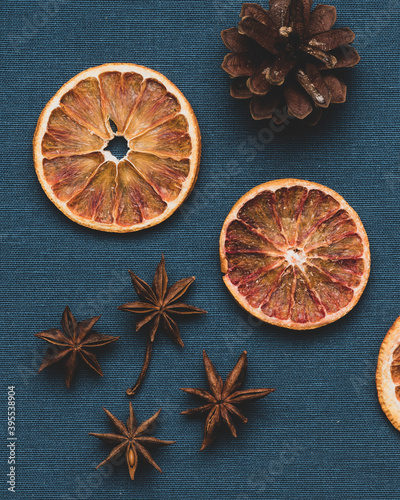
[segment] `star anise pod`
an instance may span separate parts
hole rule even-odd
[[[131,271],[129,271],[133,286],[141,300],[121,305],[117,309],[138,314],[144,314],[144,317],[136,323],[136,332],[147,324],[150,326],[148,333],[148,339],[143,367],[140,375],[135,385],[125,392],[129,395],[134,395],[140,386],[143,380],[150,362],[152,347],[157,331],[162,327],[171,338],[182,347],[184,344],[180,336],[179,328],[173,317],[178,315],[204,314],[207,311],[177,301],[184,294],[196,277],[183,278],[168,288],[168,278],[166,273],[164,255],[161,260],[156,269],[152,287],[150,286]]]
[[[240,412],[236,405],[252,400],[259,399],[266,396],[275,390],[267,388],[240,390],[247,372],[247,351],[242,353],[233,369],[228,375],[224,383],[214,366],[204,350],[203,351],[203,359],[209,387],[210,391],[197,388],[181,388],[182,391],[199,397],[205,401],[205,404],[197,408],[184,411],[180,414],[195,415],[203,413],[208,413],[205,424],[203,442],[200,450],[202,450],[214,441],[218,429],[222,423],[226,424],[234,437],[238,437],[232,415],[239,418],[243,423],[247,423],[248,419]]]
[[[331,29],[336,21],[336,7],[325,5],[319,5],[311,12],[312,0],[269,0],[269,12],[256,3],[244,3],[238,27],[222,31],[221,35],[225,44],[232,52],[226,55],[221,67],[234,79],[231,86],[231,94],[233,98],[244,99],[251,98],[250,109],[252,116],[255,120],[273,118],[276,123],[282,123],[288,116],[306,120],[311,124],[317,124],[323,109],[334,103],[343,103],[346,99],[346,86],[338,75],[337,69],[353,67],[359,62],[359,56],[356,50],[350,45],[356,36],[349,28]]]
[[[148,445],[169,445],[176,442],[172,441],[161,440],[148,435],[148,432],[160,413],[161,409],[156,412],[152,417],[138,425],[135,416],[131,401],[130,403],[130,413],[126,426],[106,409],[103,409],[109,418],[116,432],[103,434],[95,433],[89,433],[89,435],[96,437],[106,443],[114,445],[113,449],[106,459],[97,466],[96,469],[107,463],[118,459],[124,455],[129,471],[130,477],[133,481],[138,464],[139,456],[143,457],[146,461],[160,472],[162,472],[160,468],[152,458],[147,448]]]
[[[101,316],[94,317],[83,321],[77,322],[67,305],[62,316],[61,323],[63,331],[55,328],[51,329],[35,334],[35,336],[57,346],[56,350],[49,348],[48,352],[41,364],[38,371],[40,372],[45,368],[57,362],[63,361],[66,373],[65,380],[67,388],[69,388],[78,364],[78,357],[82,360],[99,375],[104,375],[95,355],[90,350],[115,342],[120,336],[103,335],[91,329]]]

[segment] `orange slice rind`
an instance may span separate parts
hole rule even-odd
[[[62,86],[42,111],[36,129],[33,142],[34,163],[38,178],[49,199],[70,219],[82,225],[103,231],[120,232],[136,231],[160,223],[171,215],[184,201],[190,193],[196,181],[200,162],[201,138],[197,120],[189,103],[180,90],[162,74],[145,67],[125,63],[121,64],[106,64],[83,71]],[[106,148],[114,136],[124,136],[130,149],[123,159],[118,159]]]
[[[398,317],[386,335],[380,348],[378,359],[376,375],[376,383],[379,402],[386,416],[396,429],[400,431],[400,317]]]
[[[256,187],[239,199],[226,218],[220,235],[220,259],[224,282],[238,303],[251,314],[265,322],[292,329],[301,330],[317,328],[337,320],[349,312],[359,300],[368,280],[370,269],[370,253],[367,235],[358,215],[338,193],[319,184],[297,179],[282,179],[269,182]]]

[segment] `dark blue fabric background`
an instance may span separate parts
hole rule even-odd
[[[250,118],[246,103],[229,98],[229,79],[219,66],[226,52],[219,31],[237,24],[241,0],[30,1],[2,0],[0,7],[2,71],[0,75],[2,214],[1,249],[3,293],[0,402],[1,461],[1,498],[69,500],[142,499],[362,499],[387,500],[400,498],[399,457],[400,436],[381,411],[376,394],[374,375],[379,345],[399,312],[399,191],[400,187],[399,138],[399,0],[330,0],[338,9],[337,27],[350,26],[356,33],[355,45],[361,54],[361,63],[347,74],[348,100],[344,105],[334,105],[316,128],[295,125],[273,136]],[[142,232],[122,235],[97,232],[70,222],[46,197],[37,180],[32,161],[31,141],[41,109],[65,81],[84,69],[108,62],[130,62],[145,65],[162,72],[186,94],[198,118],[204,142],[200,174],[192,195],[177,213],[160,225]],[[370,239],[372,258],[371,279],[357,307],[342,320],[313,332],[297,333],[253,321],[234,301],[221,280],[218,252],[218,237],[225,216],[240,196],[262,182],[282,177],[294,177],[322,183],[341,193],[360,215]],[[171,282],[194,274],[197,278],[186,297],[187,302],[208,310],[208,315],[180,323],[184,349],[159,334],[150,368],[141,390],[132,400],[139,420],[146,419],[162,406],[163,410],[154,434],[160,438],[177,440],[177,444],[154,451],[154,458],[164,471],[162,475],[147,465],[140,466],[135,481],[131,483],[125,465],[109,474],[93,468],[109,454],[109,447],[87,433],[112,431],[102,405],[124,421],[128,415],[128,400],[124,390],[136,380],[145,350],[145,335],[134,332],[134,316],[117,311],[117,305],[136,299],[127,269],[150,281],[163,251]],[[200,453],[204,419],[189,419],[178,414],[199,401],[179,391],[179,387],[206,387],[201,349],[205,348],[224,378],[242,351],[248,350],[249,368],[245,388],[275,387],[277,392],[244,408],[250,423],[238,426],[237,440],[224,431],[212,446]],[[80,320],[103,313],[98,330],[122,338],[98,356],[106,377],[102,379],[82,368],[71,390],[66,390],[61,370],[53,368],[36,375],[45,344],[32,336],[38,331],[57,326],[66,303]],[[17,492],[14,496],[6,491],[6,391],[9,384],[17,386]]]

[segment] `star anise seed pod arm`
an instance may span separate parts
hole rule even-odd
[[[190,285],[195,281],[195,277],[193,275],[192,277],[186,278],[181,279],[170,287],[164,301],[165,305],[171,304],[185,294]]]
[[[241,386],[243,382],[247,372],[247,351],[244,351],[239,358],[235,366],[232,370],[228,375],[224,383],[222,393],[222,399],[226,399],[231,393]]]
[[[158,301],[162,302],[164,298],[167,291],[168,285],[168,278],[165,267],[165,261],[163,253],[161,259],[161,260],[156,269],[153,281],[152,288]]]
[[[115,445],[108,457],[97,466],[96,469],[118,457],[124,454],[130,477],[133,481],[140,456],[144,458],[147,462],[160,472],[162,472],[160,468],[155,462],[147,449],[147,445],[160,446],[174,444],[176,441],[166,440],[162,440],[146,434],[161,412],[161,409],[148,419],[138,426],[132,405],[130,402],[129,415],[126,426],[118,419],[107,410],[103,408],[116,432],[115,434],[110,433],[106,434],[92,433],[88,433],[108,444]]]
[[[215,403],[217,402],[217,398],[216,398],[211,394],[207,391],[199,388],[182,388],[179,390],[181,390],[189,394],[191,394],[201,398],[211,403]]]
[[[52,344],[67,347],[71,346],[72,344],[71,340],[67,338],[63,332],[57,329],[48,329],[50,330],[43,331],[35,334],[35,336]]]
[[[96,470],[109,462],[112,462],[113,459],[116,458],[120,457],[122,453],[126,451],[128,445],[125,440],[124,442],[114,445],[114,447],[106,459],[96,466]],[[99,434],[92,433],[88,434],[101,439],[102,439]]]
[[[128,430],[124,423],[118,419],[109,411],[105,408],[103,406],[103,411],[105,412],[109,419],[115,431],[119,434],[123,436],[127,436],[128,434]]]
[[[133,286],[139,297],[146,301],[150,303],[157,304],[157,298],[154,292],[150,286],[143,280],[131,271],[129,270],[130,275]]]
[[[275,391],[275,389],[249,389],[251,390],[238,391],[233,393],[225,399],[230,403],[234,404],[262,398]]]
[[[180,414],[189,416],[196,415],[199,413],[203,413],[208,411],[215,405],[211,403],[210,404],[204,405],[197,408],[185,410],[181,412],[180,413]],[[185,389],[180,389],[186,392]]]
[[[61,361],[61,360],[70,353],[69,349],[62,350],[55,353],[55,354],[49,349],[46,356],[42,361],[40,366],[38,370],[38,374],[39,373],[46,368]]]
[[[190,315],[193,314],[204,314],[207,312],[203,310],[194,306],[189,305],[182,303],[173,303],[165,307],[165,310],[172,314]]]
[[[150,454],[145,447],[144,447],[137,441],[135,447],[142,457],[151,465],[157,470],[162,474],[162,470],[152,458]]]
[[[200,450],[203,450],[214,441],[218,429],[222,423],[225,423],[234,437],[238,437],[232,416],[239,418],[243,423],[247,423],[247,419],[236,407],[236,405],[248,401],[262,398],[274,391],[276,389],[257,389],[239,390],[243,383],[247,369],[247,353],[245,350],[239,358],[235,366],[229,374],[224,383],[205,351],[203,351],[203,359],[209,387],[211,391],[195,388],[182,388],[181,390],[187,393],[199,397],[208,403],[197,408],[182,411],[181,413],[190,416],[208,412],[204,429],[203,442]]]
[[[92,329],[95,324],[100,318],[100,316],[95,317],[78,322],[73,315],[68,306],[66,306],[61,319],[62,331],[58,329],[51,329],[37,333],[35,336],[59,348],[55,353],[53,349],[49,349],[38,370],[40,372],[45,368],[53,364],[63,361],[66,374],[65,379],[66,385],[69,389],[77,368],[79,358],[102,377],[104,375],[95,355],[91,351],[91,349],[104,346],[117,340],[121,337],[100,334]]]
[[[213,442],[216,436],[217,430],[220,426],[222,422],[221,409],[221,405],[214,405],[210,410],[207,416],[204,428],[204,432],[203,441],[199,451],[203,451],[207,446]]]
[[[157,445],[161,446],[165,446],[176,443],[176,441],[172,440],[163,440],[156,438],[152,436],[138,436],[135,440],[143,444]]]
[[[233,437],[237,438],[237,432],[232,418],[228,409],[226,405],[221,405],[220,407],[222,420],[223,420],[229,429]]]
[[[226,401],[225,405],[228,411],[232,414],[238,417],[243,423],[247,423],[248,421],[247,417],[245,417],[237,407],[227,402]]]
[[[124,304],[120,306],[118,306],[118,309],[123,311],[130,312],[138,314],[142,314],[151,313],[158,310],[157,306],[150,303],[149,303],[137,301],[136,302],[132,302]]]
[[[125,437],[117,434],[108,433],[108,434],[93,433],[89,433],[89,435],[96,437],[104,442],[108,444],[111,444],[120,443],[125,440]]]
[[[82,339],[78,339],[78,343],[79,343],[86,348],[101,347],[116,341],[118,337],[98,333],[97,331],[91,330],[89,336],[85,335]]]
[[[75,340],[77,335],[78,326],[77,322],[70,309],[67,305],[62,315],[61,323],[63,330],[68,337],[72,340]]]
[[[217,401],[222,399],[222,393],[223,383],[222,379],[216,370],[213,364],[210,359],[206,353],[203,349],[203,360],[207,378],[210,389],[214,397]]]
[[[137,427],[135,431],[135,435],[139,435],[144,433],[148,431],[151,427],[160,414],[161,413],[161,409],[159,409],[155,414],[148,419],[143,422]]]
[[[141,319],[136,322],[136,331],[140,330],[143,326],[148,325],[148,337],[144,361],[141,372],[134,386],[128,389],[126,393],[130,396],[134,395],[140,387],[145,376],[151,359],[152,347],[157,331],[162,327],[173,341],[183,347],[184,344],[181,338],[178,325],[173,316],[200,314],[207,312],[194,306],[188,305],[177,301],[184,294],[195,279],[194,277],[185,278],[180,280],[168,288],[168,278],[165,267],[165,260],[163,254],[156,269],[152,285],[151,287],[130,270],[132,283],[140,299],[139,301],[125,303],[117,309],[143,315]]]

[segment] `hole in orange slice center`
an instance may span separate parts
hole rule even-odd
[[[113,156],[119,160],[123,159],[126,156],[130,149],[128,145],[127,140],[122,136],[115,136],[114,138],[110,140],[105,150],[105,151],[109,151]]]

